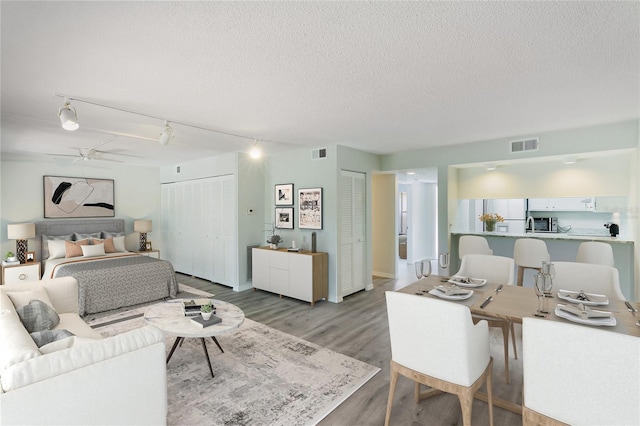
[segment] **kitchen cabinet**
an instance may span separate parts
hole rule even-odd
[[[530,212],[541,211],[595,211],[595,197],[564,197],[560,198],[544,198],[528,199],[528,208]]]
[[[615,195],[611,197],[596,197],[595,204],[595,211],[605,213],[615,213],[613,212],[623,213],[627,211],[627,198],[623,196],[616,197]]]
[[[274,250],[266,248],[252,248],[252,281],[254,289],[259,289],[308,302],[313,306],[317,300],[328,299],[328,253],[290,252],[285,249]]]

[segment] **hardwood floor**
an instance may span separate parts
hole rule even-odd
[[[177,274],[179,282],[196,288],[214,293],[216,298],[233,303],[245,312],[246,317],[269,326],[378,367],[382,370],[322,421],[320,425],[383,425],[384,421],[389,388],[389,364],[391,357],[385,299],[385,291],[397,290],[414,281],[412,265],[403,264],[401,278],[397,280],[374,278],[374,289],[350,295],[338,304],[322,301],[312,307],[307,303],[261,291],[234,292],[231,288],[181,274]],[[462,413],[456,396],[444,394],[416,403],[413,398],[413,382],[401,377],[398,382],[391,418],[391,425],[423,424],[440,425],[462,425]],[[493,382],[494,395],[512,402],[520,402],[522,393],[522,368],[521,359],[510,358],[511,385],[505,384],[502,339],[500,330],[491,329],[491,352],[494,359]],[[494,406],[494,425],[517,425],[523,423],[519,415]],[[488,411],[486,402],[475,400],[473,406],[473,424],[488,424]],[[516,325],[519,349],[521,347],[521,329]]]

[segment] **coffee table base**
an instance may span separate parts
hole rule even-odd
[[[212,378],[215,377],[212,368],[206,345],[205,338],[200,338],[205,355]],[[178,345],[180,345],[185,338],[183,337],[177,337],[171,349],[166,361],[167,365]],[[215,337],[216,336],[211,336],[211,338],[218,347],[223,354],[224,351],[219,343]]]

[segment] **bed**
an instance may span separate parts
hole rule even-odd
[[[36,223],[36,257],[44,263],[44,278],[72,276],[79,281],[79,315],[85,315],[158,300],[175,296],[178,290],[178,286],[172,264],[167,261],[145,256],[126,250],[124,219],[103,219],[95,220],[74,220],[46,221]]]

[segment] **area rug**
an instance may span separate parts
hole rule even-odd
[[[245,318],[244,324],[235,332],[217,337],[224,353],[208,338],[207,345],[215,377],[211,378],[200,339],[186,339],[173,355],[167,367],[168,395],[168,425],[315,425],[377,373],[380,369]],[[140,316],[126,320],[114,322],[109,318],[101,318],[99,322],[106,325],[92,325],[106,337],[145,325],[144,319]],[[173,343],[174,338],[167,338],[167,352]]]

